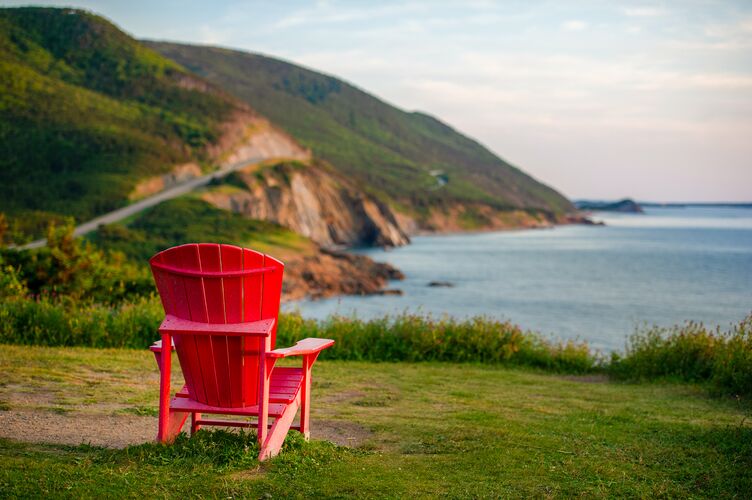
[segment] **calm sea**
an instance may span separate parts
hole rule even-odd
[[[647,208],[645,215],[596,213],[594,218],[606,222],[606,227],[572,226],[543,230],[527,230],[464,235],[415,237],[411,245],[391,251],[375,250],[361,251],[377,260],[389,262],[403,271],[407,279],[390,284],[404,292],[403,296],[344,297],[317,301],[302,301],[286,305],[286,310],[299,310],[305,317],[322,318],[334,313],[365,318],[407,311],[461,317],[480,315],[509,319],[521,326],[563,339],[576,338],[586,340],[594,347],[605,350],[623,349],[626,337],[642,324],[672,325],[692,320],[725,327],[752,312],[752,208]],[[430,281],[446,281],[455,285],[450,288],[428,287]]]

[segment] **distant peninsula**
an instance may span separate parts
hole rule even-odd
[[[574,204],[579,210],[594,211],[592,210],[603,211],[608,211],[628,213],[644,213],[643,209],[640,204],[631,199],[627,198],[615,202],[605,201],[591,201],[585,200],[575,201]]]

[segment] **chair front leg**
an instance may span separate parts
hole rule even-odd
[[[270,382],[271,376],[276,360],[274,359],[267,359],[266,354],[268,341],[268,337],[261,342],[262,349],[259,358],[259,378],[258,393],[259,409],[257,427],[257,435],[260,446],[263,447],[266,441],[268,432],[268,415]]]
[[[319,354],[317,351],[316,353],[305,355],[303,357],[303,378],[301,392],[300,432],[303,434],[307,441],[310,437],[310,401],[311,381],[312,367]]]
[[[159,364],[160,372],[160,389],[159,412],[158,433],[157,440],[162,443],[168,443],[169,413],[170,383],[171,369],[171,338],[170,334],[163,333],[161,336],[162,340],[162,345]]]
[[[184,424],[188,416],[188,412],[179,412],[170,410],[170,387],[171,365],[171,336],[167,333],[162,333],[162,348],[160,353],[160,396],[157,441],[164,444],[172,442],[181,431]]]

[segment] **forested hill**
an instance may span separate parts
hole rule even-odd
[[[461,202],[483,203],[499,209],[518,208],[560,213],[574,210],[572,204],[559,193],[505,162],[478,143],[428,115],[402,111],[341,80],[279,60],[255,54],[210,47],[157,42],[144,42],[150,47],[240,98],[289,132],[317,155],[329,161],[334,167],[360,181],[361,186],[382,198],[413,208]],[[437,175],[449,182],[438,190]]]
[[[190,161],[200,165],[210,160],[207,148],[218,139],[221,123],[240,105],[231,97],[135,40],[101,17],[80,10],[43,8],[0,9],[0,211],[25,222],[35,219],[42,221],[57,214],[73,215],[80,221],[126,204],[129,193],[139,179],[168,171],[174,165]]]
[[[137,41],[106,19],[74,8],[0,8],[0,212],[13,221],[14,234],[39,236],[51,219],[72,215],[80,222],[125,205],[139,196],[155,192],[151,181],[188,166],[191,175],[217,167],[261,117],[254,110],[271,119],[267,127],[279,126],[313,152],[322,173],[335,169],[346,177],[349,189],[381,198],[382,213],[395,209],[405,214],[405,231],[417,227],[440,230],[489,228],[547,224],[575,208],[562,195],[501,160],[483,146],[428,115],[402,111],[338,79],[271,58],[231,50]]]

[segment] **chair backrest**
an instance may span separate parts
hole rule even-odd
[[[263,319],[278,319],[284,265],[274,258],[252,250],[230,245],[200,243],[183,245],[164,250],[150,259],[150,266],[166,313],[189,321],[218,324],[256,321]],[[206,335],[174,335],[174,344],[190,397],[202,403],[219,407],[240,407],[258,404],[259,360],[260,353],[274,348],[276,337],[276,323],[271,337]]]

